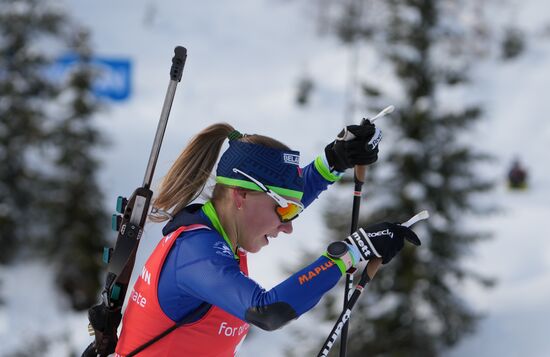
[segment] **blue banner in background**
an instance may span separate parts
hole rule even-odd
[[[115,101],[125,101],[131,96],[131,76],[132,64],[129,59],[100,57],[93,57],[90,62],[96,72],[96,77],[92,86],[93,93],[99,97],[106,98]],[[65,80],[71,71],[78,62],[78,57],[74,55],[65,55],[56,60],[52,68],[48,72],[54,79],[61,82]]]

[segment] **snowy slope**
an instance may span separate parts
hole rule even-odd
[[[168,80],[169,62],[174,45],[185,45],[190,52],[182,83],[178,89],[157,169],[158,180],[190,136],[208,124],[223,120],[232,123],[241,131],[267,133],[302,151],[302,165],[312,159],[343,124],[344,101],[342,96],[346,81],[347,54],[334,42],[317,38],[303,6],[293,3],[270,1],[242,1],[237,5],[212,1],[163,1],[65,1],[81,22],[91,27],[96,48],[102,55],[129,56],[135,63],[134,97],[128,102],[116,105],[98,117],[98,123],[114,143],[101,153],[105,163],[101,178],[109,205],[113,206],[116,195],[131,193],[141,182]],[[503,210],[489,217],[470,218],[469,225],[494,231],[494,239],[477,246],[475,255],[464,262],[476,270],[497,278],[498,286],[486,291],[474,286],[459,287],[475,308],[487,315],[476,335],[464,341],[448,356],[549,356],[550,344],[547,334],[550,311],[550,242],[543,223],[550,218],[550,167],[545,159],[550,153],[550,102],[547,98],[550,79],[550,37],[542,35],[549,7],[543,0],[528,0],[517,12],[515,21],[529,28],[528,52],[518,60],[505,64],[485,63],[476,70],[476,82],[471,94],[485,103],[487,120],[472,133],[472,144],[495,155],[497,162],[480,169],[484,175],[502,178],[511,159],[519,154],[531,171],[531,190],[524,192],[509,192],[502,184],[483,199],[500,206]],[[7,356],[11,351],[29,348],[29,342],[41,335],[51,343],[38,356],[68,356],[71,351],[81,351],[90,340],[87,335],[85,314],[69,313],[66,302],[54,292],[51,272],[46,265],[37,262],[0,270],[1,290],[6,305],[0,307],[0,356]],[[301,216],[292,235],[272,241],[268,249],[250,257],[252,276],[269,289],[286,276],[279,267],[299,259],[299,248],[322,249],[318,238],[325,233],[320,214],[325,201],[320,200]],[[243,346],[240,356],[281,357],[285,344],[299,346],[287,328],[271,333],[255,331]],[[303,111],[293,105],[294,84],[304,67],[314,76],[321,78],[319,91],[311,110]],[[159,238],[160,227],[151,224],[147,228],[138,265]],[[328,324],[320,327],[305,316],[293,324],[313,333],[326,334],[331,329]],[[157,11],[152,21],[147,20],[145,9],[157,5]],[[121,162],[126,162],[125,171],[121,171]]]

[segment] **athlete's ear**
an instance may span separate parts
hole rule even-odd
[[[235,207],[240,210],[244,204],[245,201],[247,196],[247,191],[243,189],[239,188],[233,188],[232,191],[232,196]]]

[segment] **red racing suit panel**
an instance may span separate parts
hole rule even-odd
[[[177,237],[184,231],[211,228],[198,224],[181,227],[164,237],[159,243],[145,264],[141,274],[137,280],[131,293],[123,319],[123,326],[115,354],[116,357],[124,357],[140,346],[149,341],[176,323],[165,314],[161,308],[158,299],[158,281],[165,260]],[[151,345],[137,355],[142,357],[164,356],[162,357],[178,356],[233,357],[249,331],[249,324],[213,305],[208,312],[198,321],[183,325]],[[248,275],[246,253],[239,250],[239,267],[243,274]]]

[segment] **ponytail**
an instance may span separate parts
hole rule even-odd
[[[217,123],[206,128],[196,135],[181,153],[169,170],[167,174],[161,182],[157,197],[153,199],[153,207],[159,211],[169,212],[173,215],[181,210],[197,197],[202,191],[211,173],[219,155],[222,145],[227,137],[235,129],[227,123]],[[150,219],[155,222],[161,222],[169,218],[168,217],[159,215],[151,215]]]

